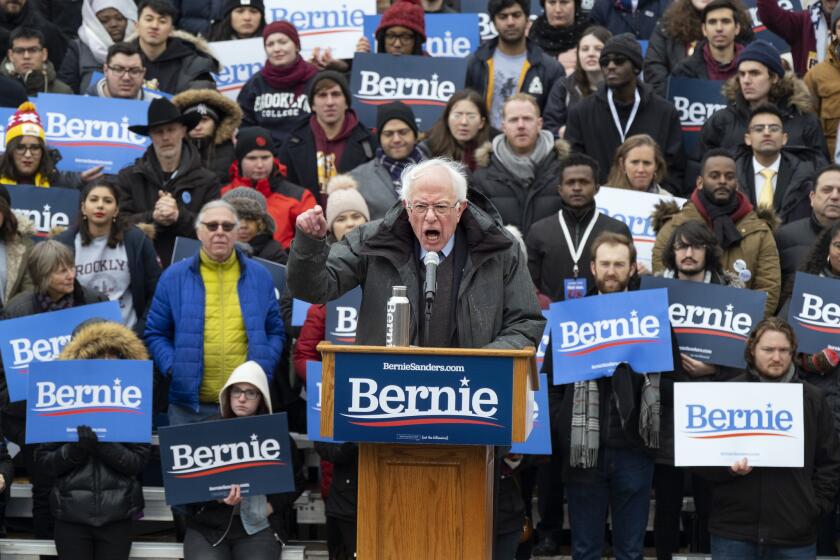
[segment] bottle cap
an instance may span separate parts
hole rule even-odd
[[[392,289],[392,296],[395,297],[406,297],[407,293],[407,287],[405,286],[393,286]]]

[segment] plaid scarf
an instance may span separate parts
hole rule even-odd
[[[423,153],[416,144],[411,153],[405,159],[399,160],[394,159],[386,155],[381,147],[377,148],[376,156],[379,160],[381,164],[388,172],[392,180],[394,187],[399,195],[401,188],[401,176],[404,170],[408,165],[420,163],[426,158]]]
[[[44,312],[48,312],[72,308],[74,305],[74,298],[72,293],[61,297],[58,301],[53,301],[49,294],[37,292],[35,294],[36,300],[38,304]]]
[[[596,380],[574,382],[574,386],[571,431],[571,443],[570,466],[580,468],[592,468],[596,466],[598,457],[600,436],[600,412],[599,389]]]
[[[644,379],[641,396],[641,404],[639,420],[639,431],[642,438],[648,448],[659,448],[660,443],[661,423],[661,403],[660,392],[661,374],[645,374]]]

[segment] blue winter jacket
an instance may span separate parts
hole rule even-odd
[[[158,283],[146,322],[145,340],[157,368],[170,379],[169,403],[190,407],[197,412],[199,407],[198,397],[203,374],[205,290],[199,268],[200,258],[196,256],[173,264],[165,270]],[[238,284],[238,294],[248,341],[247,359],[258,362],[270,379],[280,360],[285,339],[285,332],[271,276],[263,267],[237,249],[241,272]]]

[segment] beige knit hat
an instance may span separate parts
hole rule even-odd
[[[370,222],[370,213],[366,202],[362,196],[358,191],[358,185],[355,179],[349,175],[336,175],[328,182],[326,190],[328,195],[326,210],[326,219],[328,228],[331,232],[333,223],[338,216],[344,212],[354,210],[362,214]]]

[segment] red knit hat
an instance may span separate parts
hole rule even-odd
[[[283,20],[278,20],[266,25],[263,30],[262,35],[264,42],[272,34],[277,33],[281,33],[285,35],[294,42],[299,51],[301,48],[301,44],[298,32],[295,26],[290,22]]]
[[[384,12],[379,25],[376,30],[375,35],[378,41],[382,32],[389,27],[400,26],[410,29],[421,36],[421,43],[426,41],[424,14],[424,10],[420,4],[420,0],[399,0]]]

